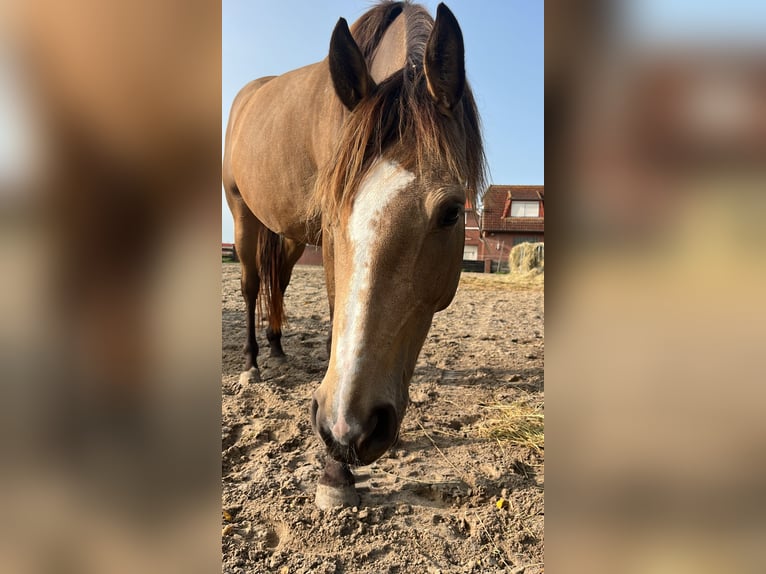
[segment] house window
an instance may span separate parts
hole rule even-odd
[[[464,248],[463,260],[469,260],[473,261],[478,260],[478,246],[472,245],[465,245]]]
[[[518,201],[514,200],[511,204],[511,217],[539,217],[539,201]]]

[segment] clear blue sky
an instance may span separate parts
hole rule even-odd
[[[475,95],[484,126],[484,135],[490,172],[490,184],[544,184],[544,2],[540,0],[447,0],[447,4],[459,21],[464,36],[467,74]],[[276,75],[323,59],[327,52],[331,33],[339,17],[345,17],[351,23],[364,13],[372,3],[366,0],[278,0],[270,2],[247,0],[223,0],[222,41],[222,95],[224,132],[231,103],[239,89],[250,80],[267,75]],[[222,204],[222,239],[227,242],[233,241],[233,226],[225,199]],[[434,16],[438,0],[421,1]]]

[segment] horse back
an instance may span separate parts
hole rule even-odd
[[[242,110],[243,104],[248,101],[257,90],[265,84],[278,76],[266,76],[249,82],[238,92],[232,104],[227,125],[226,140],[226,146],[229,146],[232,127],[236,124]]]
[[[231,169],[231,162],[232,132],[234,127],[237,123],[241,114],[243,106],[260,87],[277,76],[267,76],[252,81],[246,84],[237,94],[232,104],[228,120],[224,144],[224,156],[222,172],[222,177],[225,188],[230,191],[237,187]]]
[[[261,78],[249,83],[239,92],[233,104],[227,131],[224,164],[224,178],[228,178],[255,216],[273,231],[302,242],[315,242],[319,224],[305,221],[305,207],[314,191],[318,167],[329,158],[343,118],[333,90],[326,60],[279,76]]]

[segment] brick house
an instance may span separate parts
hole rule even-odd
[[[473,208],[467,205],[465,227],[466,231],[464,255],[464,260],[505,260],[513,246],[523,242],[544,242],[544,186],[491,185],[483,197],[483,208],[480,219]]]

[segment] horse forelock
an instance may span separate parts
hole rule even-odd
[[[420,6],[410,5],[407,16],[406,39],[407,37],[407,59],[406,66],[411,69],[422,69],[427,41],[434,24],[434,21],[428,12]]]
[[[352,113],[348,114],[331,159],[318,173],[313,209],[315,217],[321,214],[324,227],[349,215],[357,191],[376,159],[387,153],[404,167],[421,174],[437,163],[445,167],[453,177],[465,185],[468,199],[474,206],[485,183],[486,166],[479,117],[474,98],[468,85],[452,117],[440,113],[428,92],[423,64],[426,46],[434,21],[424,7],[407,2],[383,2],[361,17],[352,27],[352,32],[369,65],[380,41],[391,22],[401,14],[406,18],[407,58],[402,70],[393,74],[379,84],[372,95],[359,103]]]

